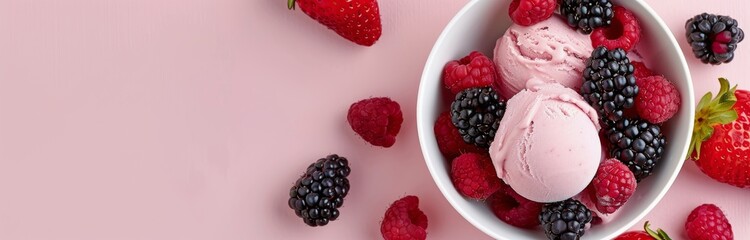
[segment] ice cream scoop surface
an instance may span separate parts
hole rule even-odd
[[[520,92],[508,101],[505,115],[501,121],[498,131],[489,151],[498,176],[525,198],[539,202],[552,202],[564,200],[574,196],[581,192],[593,178],[600,162],[602,151],[598,134],[599,126],[596,111],[586,103],[576,91],[556,83],[545,83],[540,80],[531,80],[527,89]]]
[[[591,54],[593,48],[589,36],[578,33],[570,28],[560,17],[554,17],[529,27],[520,26],[515,24],[508,28],[503,36],[497,41],[494,53],[494,59],[499,75],[498,81],[500,93],[506,100],[525,88],[527,80],[534,78],[551,83],[556,82],[578,91],[582,83],[582,72],[585,67],[585,62]]]

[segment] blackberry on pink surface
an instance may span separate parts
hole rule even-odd
[[[703,63],[717,65],[731,62],[735,56],[734,52],[737,49],[738,43],[744,39],[744,33],[736,20],[728,16],[702,13],[686,21],[685,27],[687,40],[690,45],[695,56],[700,59]]]
[[[303,219],[304,223],[310,226],[326,226],[329,222],[338,219],[340,213],[338,209],[343,205],[344,198],[348,194],[350,187],[347,177],[351,171],[346,158],[334,154],[318,160],[314,163],[308,166],[307,170],[296,182],[290,189],[288,204],[290,208],[294,210],[296,215]]]

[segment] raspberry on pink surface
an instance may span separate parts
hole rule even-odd
[[[543,206],[544,205],[524,198],[514,191],[510,186],[504,184],[500,189],[487,200],[493,213],[501,220],[511,225],[522,228],[532,228],[540,224],[539,217]]]
[[[394,202],[387,210],[381,223],[381,231],[382,237],[386,240],[425,240],[427,235],[426,229],[428,225],[428,220],[426,215],[418,208],[419,202],[419,198],[415,196],[407,196]]]
[[[557,0],[513,0],[510,5],[509,10],[510,17],[514,23],[524,26],[530,26],[550,18],[557,8]]]
[[[453,160],[450,175],[452,181],[458,192],[470,198],[481,200],[485,199],[501,188],[501,181],[497,176],[495,169],[489,157],[483,154],[473,153],[466,153]]]
[[[450,100],[458,93],[468,88],[492,86],[495,82],[497,78],[497,73],[495,69],[495,66],[492,60],[478,51],[473,51],[468,55],[461,59],[448,62],[445,66],[443,72],[443,82],[445,87],[450,91]]]
[[[486,151],[464,141],[457,128],[452,124],[450,113],[448,112],[443,112],[438,118],[435,123],[434,130],[438,147],[445,158],[450,161],[464,153],[474,152],[479,153]]]
[[[403,120],[403,116],[399,104],[391,99],[383,97],[362,100],[351,105],[347,117],[349,123],[353,130],[365,140],[373,145],[389,148],[395,143],[395,136],[399,133]]]
[[[732,227],[728,220],[720,208],[713,204],[703,204],[694,209],[689,215],[685,224],[685,229],[690,240],[734,240]]]
[[[620,207],[627,202],[634,192],[637,186],[637,182],[634,175],[627,166],[618,160],[614,159],[608,159],[601,163],[591,184],[592,189],[591,193],[598,211],[607,214],[615,212]]]
[[[631,50],[639,43],[641,36],[641,28],[638,20],[632,12],[620,6],[616,6],[613,8],[614,12],[614,18],[610,26],[597,28],[591,33],[591,38],[593,47],[603,46],[610,50],[621,48],[627,51]]]
[[[639,87],[640,91],[635,100],[636,109],[640,117],[652,123],[657,124],[665,122],[672,118],[677,112],[681,103],[680,94],[674,85],[662,76],[652,76],[638,79],[637,84]]]

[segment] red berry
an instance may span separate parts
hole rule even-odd
[[[384,219],[381,223],[381,234],[385,240],[425,240],[427,234],[426,230],[428,223],[427,216],[418,208],[419,200],[417,196],[408,196],[396,201],[389,207],[385,213]]]
[[[375,146],[390,147],[395,143],[395,136],[399,133],[403,119],[399,103],[391,100],[390,98],[373,98],[362,100],[351,105],[347,118],[349,123],[353,130],[365,140]]]
[[[556,0],[513,0],[510,5],[509,12],[510,17],[514,23],[524,26],[529,26],[538,23],[551,17],[557,7],[557,4]]]
[[[636,179],[634,175],[625,164],[616,159],[608,159],[601,163],[591,184],[593,188],[592,192],[596,207],[600,212],[608,214],[614,212],[626,202],[632,195],[636,188]]]
[[[640,117],[652,123],[657,124],[665,122],[674,116],[677,112],[681,103],[680,94],[674,85],[662,76],[657,75],[638,79],[637,84],[639,88],[639,93],[636,97],[635,102],[636,109]]]
[[[733,239],[733,234],[731,225],[721,210],[716,205],[710,204],[703,204],[693,210],[688,217],[685,226],[688,238],[692,240],[729,240]]]
[[[473,50],[470,54],[459,60],[450,61],[445,65],[443,73],[443,81],[445,86],[450,92],[451,99],[459,92],[466,89],[476,87],[484,87],[493,85],[497,79],[497,75],[493,61],[481,53]]]
[[[639,79],[651,76],[657,75],[642,62],[636,61],[630,61],[633,66],[635,70],[634,71],[634,76],[638,79]]]
[[[742,90],[736,90],[737,86],[731,87],[728,79],[720,78],[721,89],[715,96],[710,92],[706,93],[701,99],[696,110],[693,133],[689,151],[691,157],[701,170],[706,175],[720,182],[741,188],[750,188],[750,91]]]
[[[661,229],[654,230],[650,229],[650,225],[647,220],[644,225],[644,231],[632,231],[624,233],[615,238],[614,240],[669,240],[671,239],[668,234]]]
[[[613,240],[654,240],[654,238],[644,231],[632,231],[621,234]]]
[[[595,29],[590,36],[594,47],[604,46],[608,49],[622,48],[626,51],[630,51],[637,45],[640,40],[641,34],[641,28],[637,19],[633,13],[624,8],[616,5],[613,9],[614,11],[614,17],[611,24],[609,26]]]
[[[501,180],[498,178],[493,165],[489,157],[485,155],[476,153],[466,153],[453,160],[451,170],[451,178],[454,185],[460,193],[470,198],[482,200],[487,198],[498,190],[501,185]]]
[[[473,152],[477,153],[482,152],[482,150],[471,144],[466,143],[461,136],[457,128],[453,124],[451,120],[450,112],[443,112],[438,118],[435,124],[434,129],[435,134],[438,146],[441,152],[445,158],[451,160],[459,156],[464,153]]]
[[[522,228],[531,228],[540,225],[539,216],[542,210],[543,204],[531,201],[519,195],[510,186],[505,185],[488,199],[489,204],[492,211],[499,219],[511,225]]]
[[[371,46],[380,38],[382,31],[381,21],[378,4],[376,0],[328,0],[324,1],[314,0],[288,0],[288,8],[293,10],[295,1],[302,11],[313,19],[326,26],[337,33],[344,38],[361,45],[367,46]]]

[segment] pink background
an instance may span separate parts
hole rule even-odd
[[[385,35],[374,47],[366,48],[347,42],[298,11],[288,11],[284,0],[28,0],[22,1],[0,0],[0,239],[344,239],[379,239],[379,221],[389,203],[407,194],[418,195],[429,220],[429,239],[488,239],[455,212],[439,192],[424,165],[415,129],[415,104],[420,75],[429,50],[446,22],[469,0],[398,1],[380,0]],[[353,167],[351,195],[347,197],[340,219],[323,228],[307,228],[286,205],[288,188],[309,163],[330,153],[338,153],[349,158]],[[750,191],[716,183],[700,173],[693,163],[687,163],[669,194],[647,218],[679,239],[684,237],[682,225],[691,208],[707,201],[719,204],[729,216],[738,239],[750,239],[750,205]],[[405,120],[396,145],[389,149],[374,148],[360,140],[346,124],[345,114],[351,102],[372,96],[388,96],[401,103]],[[750,27],[749,2],[742,0],[704,1],[648,1],[670,26],[685,50],[684,20],[703,11],[730,14]],[[701,64],[688,55],[698,96],[717,88],[716,77],[724,76],[749,89],[750,46],[740,46],[733,64],[716,67]]]

